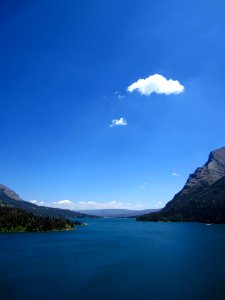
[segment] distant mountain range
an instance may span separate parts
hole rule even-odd
[[[29,202],[22,200],[15,192],[11,190],[7,187],[1,184],[0,185],[0,207],[12,207],[26,210],[27,211],[31,212],[36,215],[63,218],[80,218],[93,217],[93,216],[86,214],[78,212],[75,212],[67,209],[51,208],[52,207],[39,206]]]
[[[137,218],[140,221],[186,221],[212,223],[225,223],[225,147],[223,147],[210,153],[208,160],[202,167],[196,169],[194,173],[190,175],[183,189],[177,194],[174,197],[160,212],[144,215]]]
[[[138,210],[120,209],[94,209],[92,210],[80,210],[80,212],[87,214],[89,214],[101,217],[112,217],[116,218],[131,217],[136,217],[141,215],[150,213],[151,212],[156,212],[160,210],[158,209],[154,209]]]

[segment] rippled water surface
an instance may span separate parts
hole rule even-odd
[[[108,299],[122,299],[183,300],[187,299],[210,300],[225,299],[225,225],[206,226],[205,224],[185,223],[144,223],[129,219],[89,219],[87,227],[81,227],[74,231],[46,233],[24,233],[0,234],[0,300],[55,299],[95,300]]]

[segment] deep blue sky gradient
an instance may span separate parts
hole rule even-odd
[[[0,93],[1,115],[0,182],[9,186],[18,192],[25,200],[38,199],[49,203],[62,199],[69,199],[73,201],[94,201],[103,202],[114,201],[140,203],[145,207],[155,207],[159,201],[166,203],[184,184],[188,175],[205,162],[210,151],[225,145],[224,117],[225,113],[225,2],[221,0],[211,1],[146,0],[140,1],[117,0],[73,1],[39,0],[41,1],[0,1],[0,64],[1,68]],[[138,93],[128,94],[125,89],[138,79],[147,77],[156,73],[179,81],[185,88],[185,93],[178,95],[160,95],[142,96]],[[128,126],[109,128],[113,118],[126,117]],[[126,97],[119,100],[116,91]],[[173,172],[180,173],[180,177],[171,176]],[[146,182],[146,188],[140,188]]]

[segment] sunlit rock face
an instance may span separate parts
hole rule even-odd
[[[22,200],[16,193],[7,187],[1,184],[0,185],[0,200],[2,195],[2,197],[4,196],[8,196],[8,197],[18,201]]]
[[[225,176],[225,147],[223,147],[210,153],[208,160],[202,167],[196,169],[194,173],[190,175],[184,187],[180,192],[179,195],[191,193],[195,191],[204,187],[212,185],[216,181],[224,176]]]

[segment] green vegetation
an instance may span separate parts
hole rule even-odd
[[[82,225],[82,223],[78,221],[71,221],[67,219],[61,219],[53,217],[46,217],[35,215],[31,213],[24,210],[11,207],[0,206],[0,232],[39,232],[56,231],[69,230],[73,229],[75,225]]]

